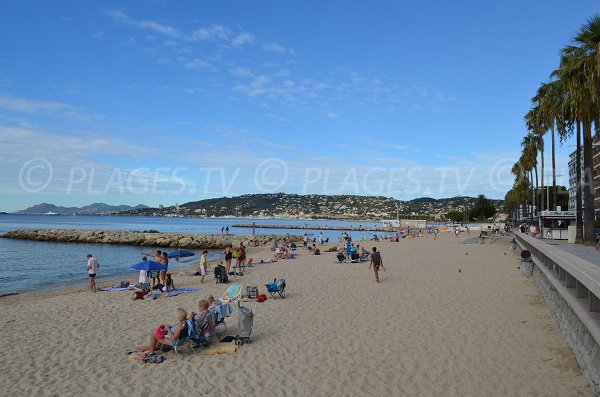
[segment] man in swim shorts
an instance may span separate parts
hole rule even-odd
[[[100,265],[97,259],[92,256],[92,254],[88,254],[87,257],[87,270],[89,278],[89,285],[91,292],[96,293],[95,277]]]

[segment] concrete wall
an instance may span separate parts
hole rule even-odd
[[[548,307],[569,347],[572,349],[585,377],[590,385],[592,392],[594,396],[600,396],[600,347],[586,327],[575,313],[567,302],[537,266],[533,266],[533,270],[532,277],[541,294],[545,303]]]

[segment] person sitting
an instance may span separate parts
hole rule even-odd
[[[292,250],[296,250],[297,248],[297,246],[293,241],[290,245],[290,249]]]
[[[163,292],[170,292],[174,290],[175,290],[174,282],[173,282],[171,273],[166,273],[166,284],[162,289]]]
[[[187,312],[183,309],[179,308],[177,310],[177,324],[171,327],[163,324],[160,325],[151,333],[149,345],[139,347],[135,350],[143,352],[146,351],[156,352],[161,345],[173,346],[174,341],[176,341],[180,338],[187,337],[188,334],[186,324],[186,320],[188,316]]]
[[[199,312],[195,313],[190,313],[187,319],[196,320],[197,332],[204,342],[209,343],[214,333],[215,328],[214,315],[209,309],[209,301],[206,299],[201,299],[198,303]]]
[[[214,296],[212,295],[207,295],[206,300],[208,301],[209,305],[209,306],[208,310],[214,312],[217,306],[221,306],[222,304],[223,303],[219,300],[215,300]]]
[[[340,263],[344,262],[346,258],[342,251],[340,250],[337,254],[337,258]]]

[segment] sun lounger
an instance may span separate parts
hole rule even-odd
[[[240,299],[241,298],[242,286],[237,284],[233,284],[228,287],[223,296],[221,300],[224,301],[236,301]]]

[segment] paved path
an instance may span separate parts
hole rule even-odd
[[[586,246],[582,244],[570,244],[565,240],[536,239],[539,243],[546,244],[553,246],[587,261],[599,267],[600,267],[600,251],[596,250],[593,246]]]

